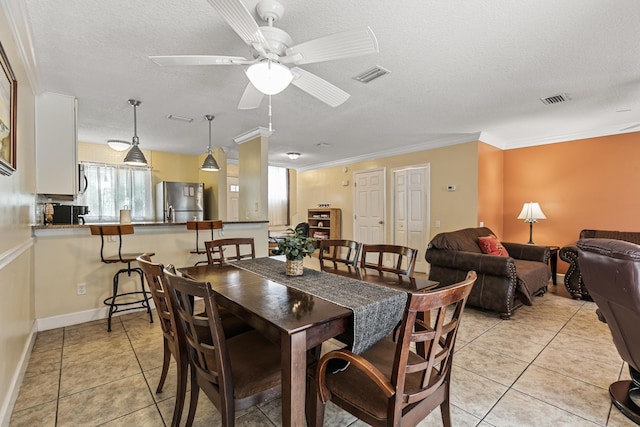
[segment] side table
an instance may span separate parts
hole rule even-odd
[[[557,266],[558,258],[559,246],[548,246],[548,247],[550,251],[550,256],[549,261],[552,277],[552,281],[553,285],[557,286]]]

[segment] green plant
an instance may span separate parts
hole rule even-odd
[[[291,228],[287,230],[293,233],[292,234],[283,238],[283,239],[278,242],[278,246],[273,251],[274,254],[279,255],[285,255],[286,259],[291,260],[301,260],[306,256],[310,256],[315,250],[313,239],[302,234],[302,230],[295,230]]]

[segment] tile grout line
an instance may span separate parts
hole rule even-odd
[[[166,427],[167,424],[161,411],[158,405],[159,402],[155,399],[154,395],[148,380],[146,376],[144,375],[144,371],[140,360],[137,353],[136,349],[131,340],[128,329],[126,328],[124,324],[121,319],[122,325],[137,362],[140,369],[140,372],[151,395],[152,400],[155,407],[159,414],[164,426]]]

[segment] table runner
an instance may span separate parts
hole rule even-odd
[[[305,268],[303,276],[289,276],[285,274],[285,262],[270,258],[261,258],[237,261],[232,264],[237,267],[254,273],[265,278],[296,289],[326,300],[349,309],[353,310],[353,342],[352,351],[358,355],[381,339],[387,336],[401,320],[408,296],[406,292],[396,290],[333,274]]]

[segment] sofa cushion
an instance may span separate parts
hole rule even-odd
[[[490,235],[488,236],[482,236],[478,237],[478,243],[483,253],[496,256],[508,257],[509,256],[508,252],[501,243],[495,235]]]
[[[478,237],[494,234],[489,228],[483,227],[478,228],[470,228],[449,232],[438,233],[430,242],[429,247],[440,249],[444,249],[462,251],[477,253],[482,253],[477,241]]]

